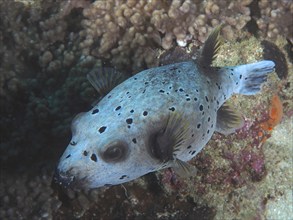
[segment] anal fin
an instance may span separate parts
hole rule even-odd
[[[197,168],[194,166],[188,163],[178,159],[176,159],[173,161],[173,165],[172,168],[174,169],[175,173],[179,175],[180,177],[185,178],[189,177],[196,176],[197,172]]]
[[[216,131],[225,135],[231,134],[231,133],[235,132],[236,129],[238,129],[242,127],[244,123],[243,119],[240,113],[239,113],[232,107],[226,103],[220,107],[220,108],[217,113],[217,120],[216,127]]]

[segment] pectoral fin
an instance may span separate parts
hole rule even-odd
[[[176,157],[177,152],[183,147],[190,145],[193,141],[190,128],[189,123],[183,116],[175,112],[170,115],[167,119],[161,130],[150,135],[150,144],[149,144],[151,155],[155,158],[159,160],[163,163],[173,161]]]
[[[87,78],[93,87],[96,89],[100,96],[104,96],[109,93],[112,89],[121,83],[126,79],[126,76],[115,69],[110,67],[99,67],[94,69],[87,74]]]

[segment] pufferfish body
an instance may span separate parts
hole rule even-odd
[[[61,158],[53,180],[64,187],[81,188],[95,188],[104,186],[115,185],[130,181],[148,173],[168,167],[172,167],[180,173],[195,173],[196,169],[186,162],[192,159],[206,145],[215,131],[225,134],[231,133],[242,125],[242,117],[230,106],[224,102],[236,93],[247,95],[252,95],[260,91],[261,85],[267,78],[267,74],[273,71],[275,64],[271,61],[262,61],[250,64],[228,67],[211,67],[212,62],[220,45],[219,40],[220,26],[211,33],[204,46],[199,57],[196,61],[192,60],[144,70],[121,83],[113,89],[88,112],[79,114],[72,122],[72,140]],[[93,86],[101,93],[105,93],[105,86],[110,88],[111,82],[116,82],[120,75],[111,68],[100,68],[90,73],[88,77]]]

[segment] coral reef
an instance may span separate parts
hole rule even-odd
[[[80,33],[86,38],[80,44],[84,54],[90,54],[96,57],[111,59],[114,65],[125,68],[130,64],[133,70],[138,70],[145,66],[149,67],[153,65],[157,55],[153,49],[162,48],[166,50],[171,48],[175,42],[180,46],[186,46],[188,42],[192,42],[196,45],[201,45],[212,28],[223,22],[227,24],[223,31],[226,36],[231,38],[235,37],[234,33],[243,28],[250,19],[248,4],[252,1],[234,1],[230,2],[226,1],[217,2],[209,1],[204,2],[187,0],[159,1],[134,1],[130,0],[122,1],[110,0],[112,1],[96,1],[82,12],[85,18],[82,22],[85,31]],[[94,28],[96,26],[100,27],[98,29]]]
[[[256,21],[257,24],[260,30],[262,31],[263,35],[267,37],[275,40],[280,33],[286,37],[292,42],[293,40],[292,34],[293,30],[293,22],[292,20],[293,6],[292,2],[287,0],[276,1],[260,0],[258,4],[259,5],[260,13],[259,17]]]
[[[57,219],[78,217],[84,219],[91,219],[99,217],[106,219],[121,218],[126,219],[143,218],[150,215],[152,219],[195,219],[230,219],[241,216],[247,219],[274,218],[274,213],[266,207],[276,208],[275,201],[292,202],[292,198],[282,200],[289,190],[292,179],[292,159],[288,151],[292,150],[292,143],[287,140],[292,133],[293,99],[292,83],[293,79],[292,66],[292,22],[293,5],[290,1],[242,0],[229,1],[167,0],[139,1],[127,0],[0,0],[0,134],[1,138],[0,151],[1,170],[0,183],[0,219]],[[213,28],[221,23],[225,23],[222,33],[224,38],[230,41],[224,44],[214,65],[235,65],[239,63],[252,62],[264,58],[278,60],[276,70],[280,79],[272,75],[262,93],[254,98],[238,96],[230,101],[245,113],[245,126],[235,134],[228,136],[215,135],[207,147],[191,163],[197,166],[199,170],[198,176],[183,181],[171,170],[158,172],[127,184],[110,188],[62,198],[57,198],[50,187],[52,173],[59,157],[70,139],[70,122],[77,113],[88,110],[97,97],[96,93],[87,81],[85,75],[96,65],[112,65],[124,72],[133,73],[145,68],[191,58]],[[174,51],[173,56],[167,53],[159,61],[158,56],[167,51]],[[266,38],[260,42],[259,37]],[[159,201],[157,205],[152,202]]]

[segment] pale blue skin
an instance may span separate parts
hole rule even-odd
[[[171,166],[171,162],[163,166],[162,162],[150,155],[148,147],[150,133],[162,129],[173,108],[189,123],[191,147],[182,145],[176,154],[176,158],[186,162],[194,157],[207,143],[216,129],[217,111],[223,103],[235,93],[254,94],[259,90],[260,85],[265,79],[267,73],[272,71],[274,64],[270,61],[264,61],[252,64],[210,70],[204,69],[199,70],[194,61],[188,61],[145,70],[128,79],[116,87],[97,104],[92,110],[77,117],[72,123],[72,140],[60,160],[58,171],[67,177],[74,177],[76,181],[80,181],[82,186],[86,188],[95,188],[107,185],[114,185],[130,181],[150,172]],[[124,142],[129,147],[129,154],[125,160],[113,163],[106,162],[98,155],[115,141]],[[256,74],[263,75],[256,89],[244,88],[246,74],[256,68]],[[134,119],[131,125],[125,121],[129,118]],[[104,126],[108,127],[100,134],[99,129]],[[92,154],[96,154],[97,160],[91,159]],[[119,110],[115,110],[118,106],[122,106]],[[148,115],[142,115],[146,110]],[[260,72],[259,67],[265,69]],[[137,143],[133,142],[134,137]],[[86,150],[87,154],[83,155]]]

